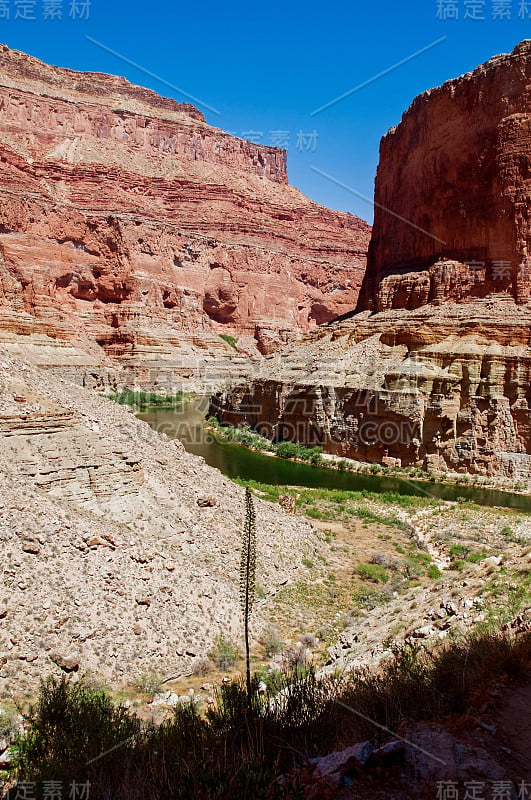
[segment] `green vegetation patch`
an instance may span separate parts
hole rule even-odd
[[[220,338],[222,339],[233,348],[237,350],[237,338],[228,334],[219,334]]]
[[[323,448],[318,446],[310,448],[304,446],[297,443],[289,442],[282,442],[273,446],[278,457],[289,459],[296,459],[310,462],[308,463],[319,464],[322,460],[322,456],[321,456]]]
[[[355,573],[363,579],[377,583],[387,583],[389,580],[389,574],[386,568],[379,564],[371,563],[361,563],[355,569]]]
[[[240,658],[240,653],[233,641],[222,635],[218,635],[214,639],[212,647],[208,655],[217,668],[224,671],[231,670],[236,665]]]
[[[146,392],[138,390],[123,390],[112,392],[107,396],[115,402],[121,405],[127,405],[132,407],[145,409],[150,407],[171,408],[180,405],[187,396],[186,393],[177,393],[172,395],[155,392]]]

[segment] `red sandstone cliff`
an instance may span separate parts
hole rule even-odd
[[[399,124],[382,141],[375,196],[377,208],[358,313],[313,332],[303,342],[290,344],[261,363],[256,379],[220,393],[212,406],[222,420],[234,424],[245,422],[276,438],[322,445],[327,451],[359,460],[447,472],[451,470],[527,480],[531,479],[531,305],[529,301],[531,257],[531,40],[522,42],[512,54],[497,56],[475,71],[418,96]]]
[[[498,55],[472,72],[417,96],[397,127],[390,130],[382,140],[375,189],[375,219],[365,280],[359,305],[360,309],[416,308],[430,301],[453,300],[460,302],[498,292],[510,293],[518,303],[527,303],[530,293],[531,247],[531,223],[528,210],[531,193],[531,39],[521,42],[510,55]]]
[[[179,337],[214,330],[254,336],[264,352],[292,333],[304,332],[349,310],[356,302],[364,268],[370,226],[355,217],[321,208],[287,184],[285,151],[244,141],[206,124],[202,114],[192,106],[166,99],[117,77],[55,68],[1,45],[0,50],[0,330],[22,333],[36,331],[60,338],[98,342],[109,356],[126,357]]]

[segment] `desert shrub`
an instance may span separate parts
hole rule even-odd
[[[11,710],[7,711],[3,709],[0,712],[0,740],[11,741],[14,736],[19,732],[21,720],[18,711]]]
[[[339,629],[342,630],[352,626],[357,622],[356,617],[348,612],[343,611],[339,615],[337,622]]]
[[[284,671],[289,671],[295,669],[305,667],[307,660],[307,655],[305,646],[299,647],[292,645],[287,645],[281,653],[281,666]]]
[[[361,563],[355,569],[355,573],[363,579],[365,580],[369,580],[376,583],[387,583],[389,579],[389,575],[386,569],[378,563]]]
[[[257,582],[255,588],[255,593],[257,598],[260,599],[265,599],[267,596],[267,589],[259,582]]]
[[[460,559],[465,559],[468,555],[471,549],[467,545],[460,543],[456,544],[452,544],[450,547],[450,555],[455,558]]]
[[[428,567],[427,572],[427,576],[432,579],[437,579],[441,577],[442,573],[438,567],[434,564],[433,564]]]
[[[315,507],[312,506],[305,509],[306,515],[314,519],[323,520],[329,520],[334,518],[334,513],[329,511],[322,511]]]
[[[135,683],[135,687],[139,692],[150,695],[158,694],[162,687],[163,677],[159,672],[151,670],[150,672],[149,670],[141,673],[141,674]]]
[[[223,670],[227,670],[232,669],[240,658],[240,654],[237,647],[232,640],[222,635],[218,635],[214,639],[212,647],[209,653],[210,658],[218,669]]]
[[[374,523],[378,523],[392,527],[398,527],[404,530],[404,523],[399,518],[392,514],[388,515],[380,514],[364,507],[359,507],[350,511],[351,514],[367,522]]]
[[[16,739],[14,747],[16,771],[27,781],[43,782],[53,776],[55,780],[69,783],[73,781],[86,782],[87,763],[92,762],[100,768],[105,769],[108,782],[116,787],[119,782],[120,764],[113,758],[101,755],[119,747],[121,758],[127,758],[135,749],[141,729],[141,722],[124,708],[115,705],[105,692],[91,689],[82,683],[73,683],[64,677],[60,679],[52,678],[41,684],[38,702],[30,708],[26,721],[29,731]]]
[[[209,658],[205,656],[199,656],[194,658],[191,665],[191,671],[194,676],[206,676],[211,672],[212,668],[212,664]]]
[[[275,446],[276,452],[279,457],[286,458],[298,458],[300,455],[300,445],[292,442],[283,442]]]
[[[381,589],[373,585],[363,584],[354,593],[353,598],[354,604],[369,611],[389,601],[390,598],[388,594]]]
[[[396,571],[400,569],[402,564],[401,560],[395,556],[391,555],[381,552],[374,552],[370,558],[370,563],[373,564],[378,565],[386,569]]]
[[[318,464],[322,462],[322,447],[316,446],[317,447],[310,448],[306,456],[310,463],[314,464]]]
[[[309,463],[317,464],[322,461],[322,452],[323,448],[319,446],[309,448],[303,445],[297,443],[286,441],[275,445],[275,451],[278,456],[283,458],[290,459],[292,458],[311,462]]]
[[[281,638],[277,629],[273,626],[267,626],[262,633],[260,640],[263,647],[265,656],[268,658],[281,652],[285,645],[284,641]]]
[[[233,348],[236,349],[237,341],[235,337],[228,334],[220,334],[220,338],[221,338]]]
[[[300,641],[302,645],[311,650],[317,648],[319,643],[317,637],[313,634],[309,633],[305,633],[299,637],[299,641]]]

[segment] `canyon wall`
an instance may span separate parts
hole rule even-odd
[[[212,410],[223,423],[234,425],[247,424],[273,439],[297,441],[308,446],[319,445],[336,456],[391,466],[413,467],[442,473],[450,471],[528,480],[531,476],[531,309],[517,306],[510,298],[439,306],[441,313],[435,317],[431,305],[409,312],[394,310],[368,317],[367,313],[321,328],[299,343],[294,343],[265,359],[253,380],[239,383],[213,397]]]
[[[508,292],[519,304],[529,300],[531,256],[531,226],[528,209],[531,190],[531,40],[525,40],[511,54],[497,56],[472,72],[419,95],[402,117],[402,121],[382,139],[375,188],[375,217],[367,270],[359,303],[359,309],[416,308],[428,302],[449,300],[460,302],[498,292]]]
[[[531,476],[531,316],[529,267],[531,187],[531,40],[523,42],[510,54],[498,56],[474,71],[421,95],[382,141],[375,196],[375,220],[358,310],[310,335],[302,344],[289,345],[260,366],[253,382],[240,383],[215,398],[213,407],[224,422],[249,424],[272,437],[323,446],[325,451],[359,460],[445,472],[456,471],[528,480]]]
[[[287,183],[286,152],[248,142],[209,126],[196,108],[157,96],[118,77],[54,68],[2,45],[0,49],[0,337],[31,334],[75,343],[88,352],[98,347],[103,359],[139,370],[150,362],[178,368],[188,351],[227,355],[230,348],[218,336],[221,331],[247,339],[247,348],[269,352],[284,341],[348,311],[356,302],[365,264],[370,227],[356,217],[319,207]]]

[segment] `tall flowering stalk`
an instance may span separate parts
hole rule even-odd
[[[250,697],[251,692],[251,681],[249,635],[249,620],[255,598],[256,554],[256,524],[255,511],[251,492],[247,486],[245,495],[245,520],[242,541],[242,548],[240,570],[240,599],[244,622],[246,659],[246,668],[247,690]]]

